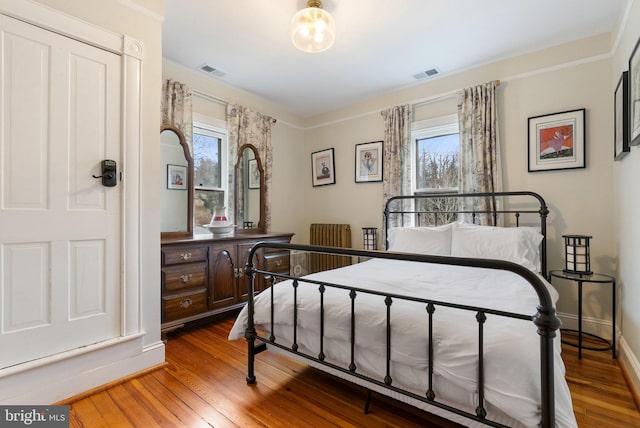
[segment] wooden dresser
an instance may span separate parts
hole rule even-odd
[[[254,244],[261,241],[289,243],[293,233],[244,233],[240,231],[231,236],[215,237],[208,235],[197,235],[193,237],[173,238],[162,238],[161,243],[161,296],[162,324],[161,329],[163,333],[181,327],[188,322],[234,310],[241,308],[246,301],[248,292],[248,281],[243,271],[250,250]],[[261,249],[258,254],[258,266],[275,272],[288,273],[290,264],[289,252],[273,249]],[[264,284],[259,282],[254,286],[258,292],[264,288]]]

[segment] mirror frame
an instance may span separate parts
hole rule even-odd
[[[194,162],[190,152],[190,149],[182,131],[176,127],[171,125],[162,125],[160,132],[171,131],[176,134],[183,149],[185,158],[187,165],[187,223],[186,221],[187,231],[181,231],[161,232],[161,238],[189,236],[193,236],[193,212],[194,190]]]
[[[259,220],[257,228],[259,232],[265,232],[266,205],[265,196],[265,177],[261,159],[255,146],[247,143],[242,145],[238,150],[238,155],[234,170],[234,178],[237,177],[243,167],[243,155],[245,150],[249,149],[253,151],[254,157],[257,161],[257,166],[260,173],[260,199]],[[237,202],[238,188],[238,182],[240,181],[236,178],[234,180],[234,220],[237,221],[238,217],[238,206]],[[243,225],[239,225],[241,229]]]

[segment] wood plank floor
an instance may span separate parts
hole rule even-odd
[[[245,383],[246,349],[244,341],[229,342],[225,340],[233,320],[227,319],[210,324],[181,330],[169,335],[166,350],[167,366],[64,404],[71,404],[70,418],[72,427],[286,427],[452,427],[456,426],[412,407],[375,394],[370,414],[364,415],[362,411],[365,398],[364,390],[282,356],[267,352],[260,354],[256,362],[257,384],[249,387]],[[576,416],[581,428],[640,427],[640,416],[618,365],[610,353],[583,351],[583,359],[579,362],[575,348],[564,346],[563,353]]]

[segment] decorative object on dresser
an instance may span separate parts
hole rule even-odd
[[[629,106],[628,101],[629,97],[628,88],[628,72],[624,71],[621,76],[614,92],[614,160],[620,160],[630,152],[629,140]]]
[[[237,233],[233,236],[225,237],[212,237],[208,235],[198,235],[194,237],[163,237],[161,241],[161,273],[162,328],[163,333],[182,327],[185,323],[239,309],[245,304],[248,287],[244,269],[249,251],[256,242],[289,243],[293,233]],[[269,270],[289,273],[289,251],[266,250],[260,253],[260,265]],[[265,281],[257,281],[256,290],[262,290]]]
[[[533,117],[528,118],[528,172],[540,171],[585,168],[585,108]]]

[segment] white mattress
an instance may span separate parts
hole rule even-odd
[[[307,278],[373,290],[530,315],[535,314],[538,300],[534,289],[518,275],[505,271],[391,260],[373,259],[356,265],[311,275]],[[488,315],[484,327],[485,403],[489,418],[497,421],[514,420],[508,425],[537,426],[540,420],[540,382],[539,337],[533,324],[527,321]],[[478,325],[473,312],[437,306],[434,315],[434,380],[436,400],[453,403],[473,413],[477,403]],[[428,320],[425,304],[396,300],[391,304],[392,336],[391,375],[394,385],[422,395],[427,391],[427,352]],[[359,293],[356,298],[356,342],[355,361],[358,372],[383,381],[386,365],[386,308],[383,297]],[[347,368],[350,360],[350,330],[351,308],[348,291],[328,288],[324,297],[325,319],[324,346],[325,360]],[[319,294],[317,285],[300,282],[298,289],[298,321],[297,342],[301,351],[317,356],[319,349]],[[273,331],[277,343],[288,345],[293,341],[293,288],[290,280],[274,285],[275,324]],[[559,331],[554,343],[556,427],[576,427],[569,390],[564,378],[565,371],[561,355]],[[270,332],[270,291],[265,291],[255,298],[255,321],[257,328]],[[247,324],[246,306],[239,315],[229,335],[230,340],[242,338]],[[557,301],[557,292],[545,281],[553,298]]]

